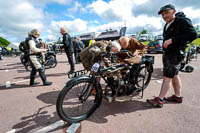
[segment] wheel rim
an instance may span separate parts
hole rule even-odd
[[[50,58],[48,59],[52,60],[50,61],[54,63],[48,67],[52,68],[56,67],[57,63],[56,58],[54,56],[50,56]]]
[[[145,66],[142,66],[140,70],[137,78],[136,87],[137,88],[140,90],[144,89],[148,86],[151,76],[151,72],[147,70],[149,69]]]
[[[25,65],[26,70],[29,71],[31,70],[31,67],[30,62],[27,62]]]

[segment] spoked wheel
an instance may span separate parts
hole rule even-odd
[[[97,92],[101,90],[102,89],[96,89],[96,88],[93,84],[89,83],[91,82],[89,78],[87,79],[83,79],[75,81],[75,82],[68,86],[65,86],[63,89],[60,93],[58,97],[56,106],[58,115],[61,119],[70,123],[79,122],[88,118],[97,108],[100,104],[101,102],[102,96],[101,92]]]
[[[25,62],[24,55],[21,55],[20,58],[21,63],[24,64]]]
[[[51,63],[50,68],[55,68],[57,66],[57,62],[56,57],[52,56],[50,57]]]
[[[139,73],[136,79],[136,83],[135,87],[140,91],[146,88],[150,82],[152,73],[151,69],[150,71],[147,66],[143,66],[139,69]]]
[[[48,56],[48,59],[46,63],[45,64],[45,68],[47,69],[51,68],[55,68],[57,66],[57,62],[56,57],[55,58],[52,54],[49,58]]]

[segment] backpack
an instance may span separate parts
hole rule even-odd
[[[186,16],[183,12],[179,12],[175,14],[176,18],[178,18],[178,21],[183,21],[183,20],[187,21],[191,26],[192,24],[191,20],[187,17]],[[191,39],[184,43],[185,45],[182,46],[182,50],[183,49],[187,48],[187,43],[190,43],[195,39],[197,38],[189,38]],[[180,25],[179,28],[178,29],[180,29]],[[176,30],[178,31],[180,30]]]
[[[175,14],[176,17],[185,19],[186,17],[186,16],[183,12],[179,12]]]
[[[19,50],[22,52],[28,52],[28,50],[26,46],[25,41],[21,41],[23,42],[20,42],[19,46]]]

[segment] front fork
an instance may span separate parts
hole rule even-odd
[[[100,91],[98,91],[99,87],[102,88],[98,85],[100,85],[100,80],[101,78],[100,77],[96,77],[93,75],[91,75],[91,80],[90,84],[89,84],[86,86],[83,87],[87,89],[83,89],[83,91],[82,91],[80,96],[79,97],[79,101],[80,99],[82,103],[87,100],[90,95],[97,95],[97,93],[102,93],[102,91],[98,92]]]

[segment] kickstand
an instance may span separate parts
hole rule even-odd
[[[142,89],[141,94],[141,96],[139,92],[138,96],[141,100],[142,98],[143,100],[144,93],[144,89]]]

